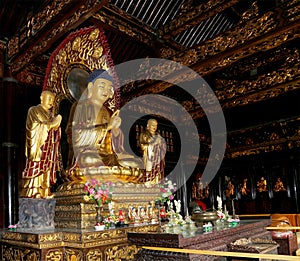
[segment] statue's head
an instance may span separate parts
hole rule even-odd
[[[42,92],[40,98],[41,102],[41,106],[46,110],[50,110],[53,107],[55,98],[55,94],[53,92],[46,90]]]
[[[91,73],[89,75],[87,79],[87,84],[91,83],[90,82],[94,83],[96,80],[102,78],[100,79],[105,79],[112,82],[113,84],[113,77],[105,70],[101,69],[97,69],[95,70]]]
[[[157,129],[158,123],[156,119],[151,118],[151,119],[148,120],[147,125],[147,130],[152,134],[150,135],[154,135],[155,134]]]
[[[87,85],[88,89],[89,97],[100,102],[104,103],[107,99],[112,98],[114,93],[113,86],[113,78],[107,71],[100,69],[96,69],[98,70],[95,70],[88,76],[87,81]]]

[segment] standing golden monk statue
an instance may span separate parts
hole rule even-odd
[[[164,139],[156,132],[157,130],[158,123],[156,119],[149,119],[147,123],[146,130],[141,133],[139,138],[141,148],[143,155],[144,167],[146,171],[146,182],[149,182],[153,184],[157,184],[164,176],[166,145]]]
[[[25,145],[26,165],[22,175],[22,186],[20,194],[20,197],[31,198],[47,198],[52,197],[50,190],[50,186],[56,182],[56,172],[58,164],[57,158],[60,139],[60,124],[62,119],[61,115],[53,116],[51,110],[54,104],[55,94],[50,91],[43,91],[40,97],[41,101],[40,105],[34,106],[29,109],[26,122],[26,147]]]

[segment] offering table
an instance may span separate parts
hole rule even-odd
[[[128,243],[139,247],[146,246],[150,246],[171,248],[192,249],[212,250],[221,251],[228,251],[227,246],[230,243],[241,238],[252,238],[271,239],[271,233],[265,229],[271,222],[269,218],[265,220],[247,220],[243,221],[236,227],[228,227],[222,228],[214,227],[212,231],[208,232],[203,232],[201,227],[198,229],[195,235],[191,236],[184,236],[181,234],[175,234],[151,232],[147,233],[133,232],[128,233]],[[141,249],[135,257],[136,260],[210,260],[214,258],[208,259],[208,257],[202,256],[197,256],[192,254],[176,253],[143,249]]]

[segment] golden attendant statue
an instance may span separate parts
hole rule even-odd
[[[26,122],[26,146],[25,154],[27,159],[25,168],[22,174],[22,186],[20,194],[20,197],[35,198],[47,198],[52,197],[50,190],[50,186],[56,182],[56,172],[58,164],[57,158],[60,139],[60,131],[61,115],[53,116],[51,110],[53,106],[55,97],[54,93],[47,91],[43,91],[40,97],[41,101],[40,105],[34,106],[29,109]]]

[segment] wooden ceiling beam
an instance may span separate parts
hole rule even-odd
[[[98,1],[99,0],[81,1],[64,1],[56,0],[58,1],[53,1],[34,17],[33,20],[36,21],[37,26],[35,34],[30,40],[32,44],[23,44],[22,49],[19,49],[19,40],[18,36],[12,38],[9,42],[8,49],[10,67],[13,74],[15,74],[31,62],[38,56],[45,53],[55,45],[56,45],[58,40],[69,32],[77,27],[85,21],[104,5],[106,4],[108,0]],[[45,22],[40,19],[45,19],[44,15],[48,12],[52,13],[52,17]],[[53,5],[59,7],[59,13],[52,9]],[[38,41],[33,41],[34,39],[38,39]],[[70,10],[66,13],[64,12]]]
[[[98,24],[118,34],[123,35],[132,40],[142,42],[140,43],[147,45],[150,49],[155,49],[154,43],[156,39],[156,35],[152,28],[144,24],[141,24],[138,20],[131,16],[130,16],[122,10],[115,7],[116,6],[108,5],[96,12],[90,20],[94,19],[98,21]]]
[[[300,37],[300,17],[295,10],[299,10],[299,4],[289,6],[288,3],[286,7],[282,6],[280,10],[269,11],[258,18],[251,19],[247,23],[237,26],[198,46],[182,52],[179,52],[171,56],[162,57],[177,62],[189,67],[203,76],[209,75],[229,67],[245,58],[260,52],[263,52],[277,48],[286,43]],[[173,85],[169,83],[156,82],[146,87],[144,86],[137,88],[132,88],[129,95],[139,96],[148,93],[160,93]],[[179,82],[189,80],[176,72],[169,72],[177,77],[176,81]],[[153,68],[153,71],[162,71],[158,68]]]
[[[231,7],[241,0],[212,0],[198,4],[200,5],[195,6],[194,0],[189,0],[182,5],[181,9],[171,23],[162,27],[158,32],[161,37],[166,40],[178,35],[184,31],[189,29],[194,26],[198,25],[200,22],[208,19],[213,16],[214,16],[228,8]]]

